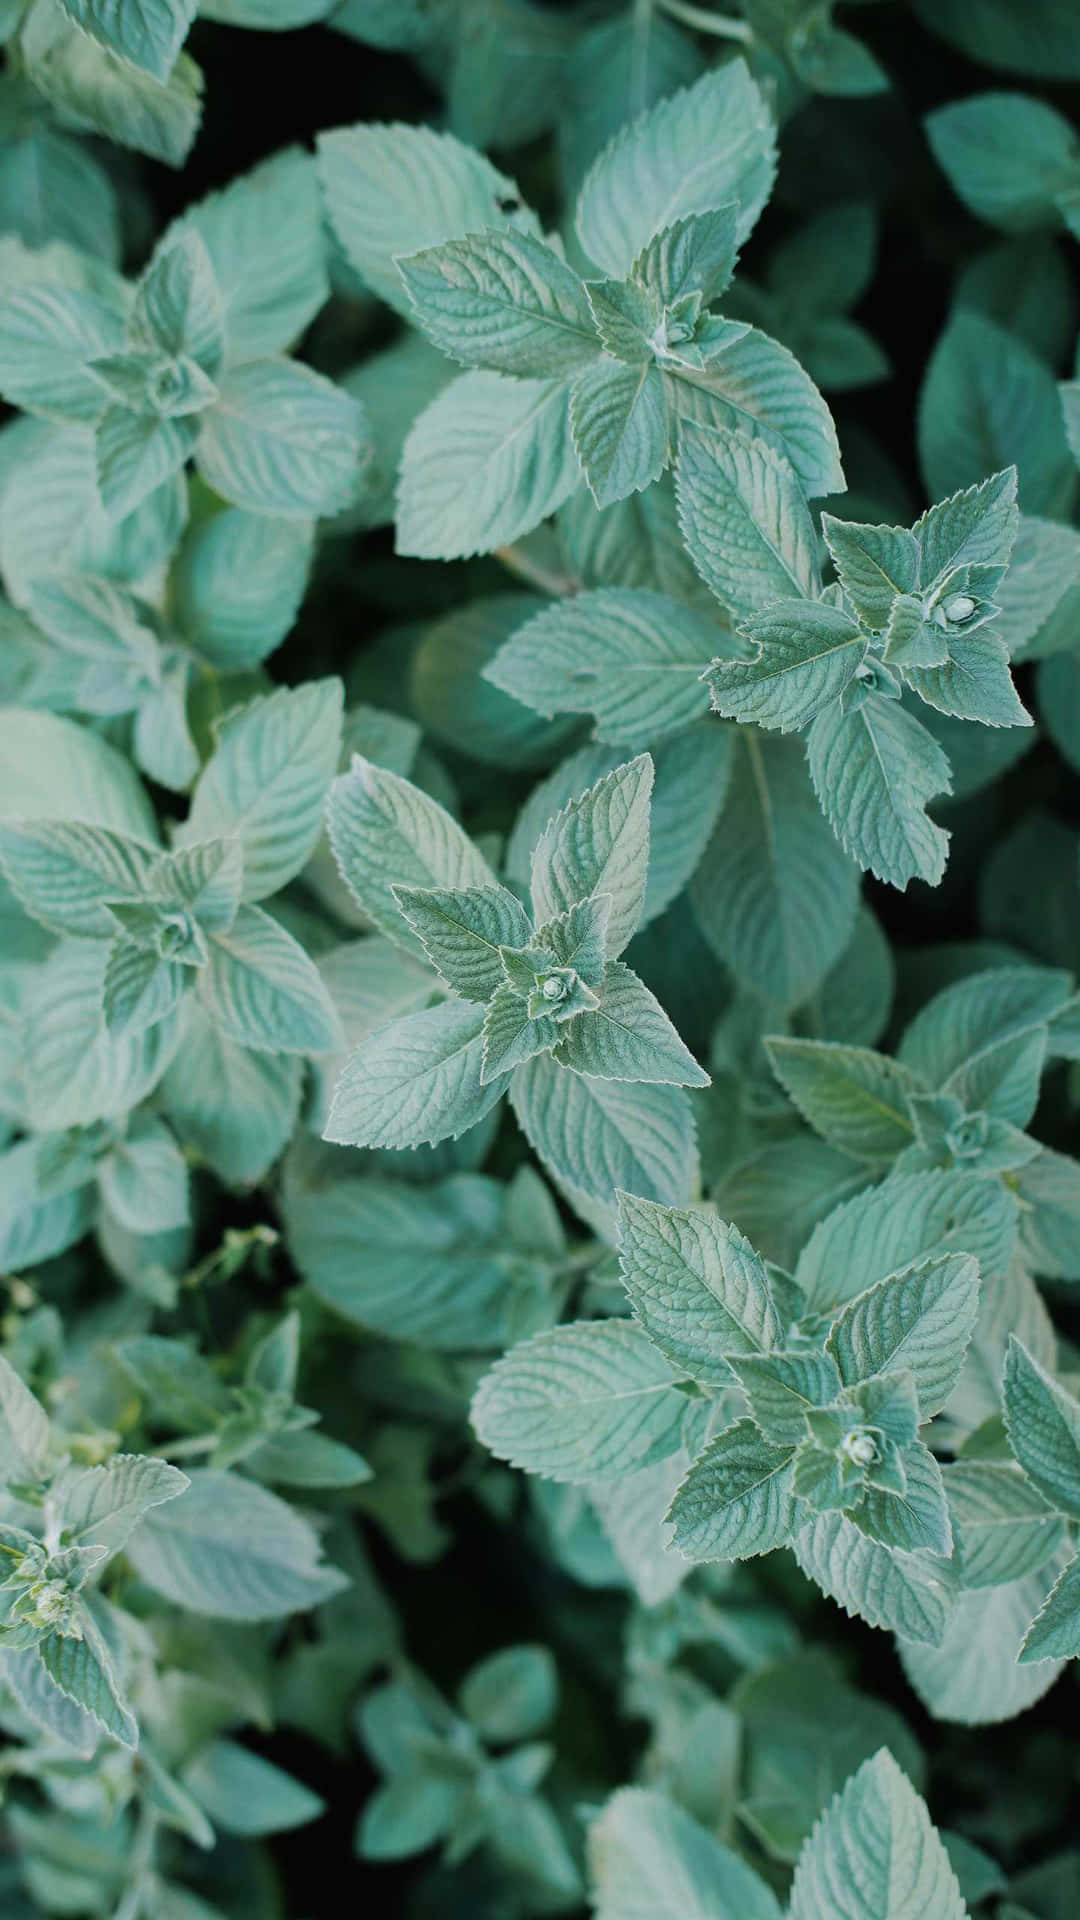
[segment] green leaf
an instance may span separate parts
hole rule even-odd
[[[1061,1673],[1061,1662],[1047,1658],[1033,1665],[1018,1664],[1024,1635],[1046,1589],[1046,1570],[992,1589],[961,1594],[943,1640],[938,1646],[908,1645],[901,1638],[900,1651],[905,1674],[922,1702],[939,1720],[969,1726],[983,1726],[1013,1719],[1045,1694]]]
[[[167,1599],[195,1613],[217,1619],[247,1622],[274,1619],[298,1610],[316,1606],[340,1592],[346,1580],[335,1568],[320,1564],[320,1545],[313,1527],[281,1499],[262,1488],[233,1474],[203,1470],[193,1473],[185,1498],[147,1516],[128,1547],[128,1555],[141,1579]]]
[[[976,216],[1008,232],[1023,232],[1060,224],[1056,196],[1080,186],[1080,163],[1071,124],[1050,106],[1024,94],[1003,92],[977,95],[938,109],[926,117],[926,132],[935,156],[955,191]]]
[[[948,1253],[883,1278],[847,1303],[833,1324],[826,1344],[846,1385],[854,1385],[880,1373],[910,1370],[915,1379],[921,1419],[928,1419],[944,1405],[958,1377],[977,1317],[979,1293],[978,1263],[967,1254]]]
[[[560,1026],[553,1017],[544,1014],[530,1015],[528,1002],[504,982],[495,991],[487,1007],[483,1023],[483,1059],[481,1077],[485,1085],[539,1054],[552,1052],[560,1037]]]
[[[799,743],[747,731],[738,736],[731,788],[718,823],[695,874],[690,893],[695,915],[711,948],[743,984],[786,1007],[801,1004],[818,987],[849,941],[858,899],[858,870],[838,845],[815,802]]]
[[[313,680],[295,689],[281,688],[229,713],[218,728],[215,750],[195,786],[186,833],[192,840],[217,835],[238,836],[243,848],[243,899],[253,902],[277,891],[300,871],[312,851],[320,829],[324,802],[339,761],[343,693],[339,679]]]
[[[138,1727],[134,1716],[121,1697],[102,1635],[84,1608],[81,1615],[82,1637],[76,1638],[49,1632],[39,1641],[37,1651],[48,1676],[68,1699],[90,1716],[123,1747],[134,1749],[138,1742]]]
[[[303,520],[335,514],[350,504],[368,451],[365,422],[358,404],[343,390],[301,363],[282,358],[265,358],[231,369],[222,379],[218,399],[203,417],[196,458],[205,482],[232,504],[254,512]]]
[[[207,1007],[227,1037],[238,1044],[274,1052],[317,1054],[341,1049],[341,1031],[336,1012],[311,958],[276,919],[254,906],[242,907],[231,930],[211,938],[208,966],[200,977],[200,988]]]
[[[737,60],[708,72],[695,84],[660,102],[619,133],[594,163],[579,196],[576,218],[578,236],[585,252],[609,274],[625,278],[642,249],[657,234],[685,216],[737,203],[737,238],[745,241],[769,195],[775,168],[774,134],[764,99],[743,62]]]
[[[747,660],[717,660],[709,673],[713,709],[726,717],[786,732],[805,728],[817,714],[835,702],[853,680],[867,650],[867,639],[855,618],[824,601],[782,602],[747,616],[739,632],[757,645],[757,657]]]
[[[933,499],[978,481],[985,474],[1015,463],[1018,470],[1020,503],[1025,512],[1066,517],[1076,492],[1076,469],[1066,442],[1054,379],[1047,366],[1013,335],[976,312],[960,308],[951,319],[929,361],[920,396],[918,422],[920,460],[928,491]]]
[[[743,1860],[690,1817],[682,1808],[658,1791],[630,1787],[619,1789],[589,1829],[588,1854],[596,1920],[780,1920],[780,1909],[774,1894]]]
[[[838,1920],[912,1920],[933,1914],[935,1920],[967,1920],[967,1911],[945,1849],[924,1803],[887,1749],[883,1749],[859,1769],[829,1805],[800,1854],[793,1881],[790,1920],[818,1920],[827,1912]]]
[[[1014,1178],[1021,1207],[1020,1220],[1021,1243],[1025,1259],[1038,1272],[1052,1278],[1080,1278],[1080,1262],[1077,1257],[1077,1223],[1080,1218],[1080,1162],[1045,1147],[1033,1160],[1016,1171]]]
[[[823,811],[846,852],[864,868],[903,891],[914,877],[936,886],[943,875],[949,835],[924,812],[927,801],[950,790],[950,770],[943,752],[925,728],[897,702],[874,692],[845,715],[839,706],[819,713],[806,738],[811,777]]]
[[[893,1550],[929,1552],[947,1557],[952,1553],[953,1535],[941,1469],[928,1448],[917,1442],[901,1450],[900,1457],[906,1482],[903,1492],[897,1493],[874,1486],[868,1486],[865,1498],[851,1516],[860,1530]]]
[[[545,1478],[573,1481],[602,1480],[633,1472],[676,1451],[687,1399],[676,1389],[677,1373],[644,1335],[625,1321],[577,1322],[547,1331],[518,1344],[484,1376],[473,1400],[472,1421],[479,1439],[498,1457]]]
[[[300,1100],[302,1063],[295,1055],[255,1052],[229,1039],[193,998],[183,1006],[181,1040],[162,1083],[161,1096],[170,1121],[184,1144],[212,1167],[226,1185],[250,1185],[261,1179],[283,1150],[294,1128]]]
[[[126,1135],[100,1163],[98,1173],[101,1197],[111,1216],[133,1234],[155,1233],[185,1226],[190,1218],[188,1171],[186,1160],[166,1126],[151,1117],[135,1116]]]
[[[705,307],[717,302],[727,287],[734,267],[737,248],[738,207],[734,201],[683,217],[655,233],[633,263],[633,278],[655,292],[666,306],[697,290]]]
[[[639,925],[643,906],[649,853],[649,818],[654,769],[649,754],[642,754],[606,775],[581,796],[570,801],[547,825],[533,849],[531,871],[532,896],[538,922],[555,918],[571,906],[599,892],[609,896],[612,902],[607,925],[607,953],[615,959]]]
[[[345,1145],[410,1147],[456,1137],[481,1120],[506,1090],[509,1078],[504,1072],[486,1085],[482,1078],[484,1010],[469,1002],[448,1001],[375,1030],[349,1057],[336,1087],[324,1137]]]
[[[674,1495],[667,1515],[673,1545],[686,1557],[695,1561],[743,1559],[766,1553],[788,1542],[798,1527],[800,1508],[793,1491],[793,1450],[775,1447],[766,1441],[753,1421],[744,1418],[716,1436],[694,1462]]]
[[[318,1818],[326,1808],[323,1800],[280,1768],[230,1739],[214,1739],[184,1769],[181,1781],[218,1830],[224,1833],[250,1837],[292,1830]]]
[[[541,1161],[564,1186],[610,1207],[618,1190],[632,1191],[665,1204],[679,1204],[687,1198],[696,1172],[694,1123],[686,1093],[680,1088],[585,1079],[540,1056],[515,1071],[510,1097],[519,1123]]]
[[[1008,654],[1003,641],[996,634],[982,629],[968,636],[961,633],[949,635],[949,661],[938,667],[904,667],[904,678],[921,699],[939,712],[992,727],[1033,726],[1033,719],[1021,701],[1010,676]]]
[[[179,1042],[179,1024],[175,1011],[142,1032],[111,1035],[103,1021],[104,979],[109,948],[103,941],[63,941],[40,970],[33,986],[25,1045],[28,1108],[33,1126],[45,1130],[120,1117],[147,1095],[161,1077]]]
[[[0,390],[9,403],[50,418],[94,422],[103,411],[106,399],[105,390],[87,366],[89,362],[121,349],[124,336],[124,312],[115,305],[90,293],[66,287],[28,285],[11,291],[0,305]]]
[[[560,382],[509,379],[496,373],[477,370],[456,378],[419,416],[405,441],[400,472],[397,520],[397,552],[429,559],[461,558],[513,543],[559,507],[578,486],[580,473],[571,437],[566,387]]]
[[[825,512],[821,519],[822,531],[840,581],[857,614],[874,630],[886,628],[896,597],[914,594],[920,578],[920,548],[914,534],[903,528],[844,522]]]
[[[508,639],[548,603],[533,594],[496,594],[469,603],[430,625],[412,656],[410,677],[412,698],[417,718],[433,738],[488,765],[518,771],[534,765],[544,767],[580,730],[574,717],[551,721],[541,719],[501,686],[491,670]]]
[[[861,1533],[850,1518],[841,1513],[822,1513],[801,1529],[792,1546],[801,1570],[849,1614],[866,1620],[870,1625],[901,1633],[909,1640],[937,1647],[941,1643],[956,1604],[955,1582],[948,1563],[930,1554],[909,1554],[885,1547]]]
[[[202,73],[186,53],[179,52],[164,81],[109,52],[76,27],[68,24],[61,9],[41,9],[24,23],[20,42],[29,77],[57,110],[118,143],[175,167],[183,165],[199,128],[202,102]]]
[[[961,1575],[966,1588],[994,1587],[1034,1572],[1059,1550],[1065,1538],[1065,1527],[1030,1481],[1013,1466],[989,1460],[960,1460],[945,1470],[945,1482]]]
[[[148,891],[149,877],[157,857],[155,849],[144,842],[105,828],[73,821],[32,819],[0,825],[0,864],[8,884],[24,909],[51,929],[83,937],[109,939],[117,932],[117,923],[106,902],[136,902]]]
[[[128,332],[130,347],[163,352],[172,357],[188,356],[211,382],[219,374],[224,356],[224,318],[213,263],[200,233],[192,226],[167,230],[138,282]]]
[[[104,48],[163,82],[167,81],[196,11],[194,0],[63,0],[64,10],[84,32]]]
[[[731,1385],[730,1357],[767,1352],[780,1344],[782,1330],[764,1263],[740,1232],[707,1208],[678,1209],[660,1205],[626,1191],[617,1196],[620,1260],[623,1279],[635,1316],[644,1331],[680,1370],[709,1386]]]
[[[829,1315],[868,1286],[941,1251],[956,1250],[976,1257],[984,1276],[1004,1273],[1012,1260],[1016,1231],[1016,1202],[999,1183],[962,1171],[933,1171],[891,1176],[885,1182],[833,1209],[815,1229],[798,1257],[795,1276],[811,1313]]]
[[[906,1097],[921,1090],[918,1078],[899,1063],[869,1049],[775,1035],[765,1042],[772,1068],[801,1114],[828,1143],[859,1158],[889,1162],[913,1141],[913,1129]]]
[[[525,213],[515,183],[451,134],[424,127],[363,125],[321,133],[318,138],[319,172],[331,225],[351,265],[378,296],[411,318],[411,306],[396,265],[398,258],[483,229],[534,231],[532,216]]]
[[[678,730],[708,711],[708,695],[700,678],[716,647],[716,629],[697,610],[659,593],[642,590],[600,589],[555,602],[520,627],[506,640],[485,670],[485,679],[546,715],[564,712],[594,715],[596,738],[630,747]]]
[[[13,1479],[33,1484],[45,1476],[50,1452],[50,1424],[44,1409],[8,1360],[0,1358],[0,1473],[5,1483]]]
[[[479,1662],[464,1679],[459,1696],[463,1713],[486,1741],[498,1744],[527,1739],[543,1731],[554,1715],[558,1699],[558,1675],[553,1657],[547,1646],[522,1646],[508,1647]]]
[[[583,283],[554,250],[523,232],[491,230],[466,236],[399,258],[397,264],[412,305],[414,319],[436,346],[465,366],[488,367],[506,374],[544,378],[565,376],[597,357],[599,345]]]
[[[492,870],[455,820],[430,795],[399,775],[355,755],[349,771],[333,782],[327,808],[329,837],[339,869],[358,905],[387,936],[425,958],[423,943],[399,910],[393,888],[489,889],[497,885]]]
[[[134,512],[183,465],[195,447],[199,427],[193,418],[161,419],[139,415],[122,405],[110,406],[98,424],[96,435],[96,476],[100,497],[107,516],[120,521]]]
[[[371,1175],[285,1189],[285,1220],[290,1251],[310,1288],[348,1321],[394,1339],[427,1345],[438,1351],[476,1351],[503,1344],[511,1310],[504,1253],[506,1241],[502,1189],[484,1176],[456,1173],[443,1181],[424,1187]]]
[[[121,1453],[113,1456],[107,1464],[89,1468],[61,1490],[60,1519],[65,1545],[105,1545],[111,1554],[122,1550],[146,1512],[183,1494],[189,1485],[187,1475],[164,1461],[143,1455]]]
[[[629,367],[605,354],[579,375],[571,395],[570,420],[574,447],[596,505],[602,508],[649,486],[661,476],[669,458],[669,428],[667,403],[661,371],[651,362]]]
[[[752,326],[700,371],[683,366],[667,377],[668,398],[680,421],[680,434],[688,421],[710,428],[741,429],[765,440],[771,450],[787,459],[809,498],[845,490],[834,423],[827,405],[801,364],[782,344]]]
[[[199,653],[213,666],[229,673],[257,666],[283,640],[293,625],[307,582],[313,544],[313,528],[309,522],[275,520],[236,508],[227,508],[188,531],[169,576],[177,620]]]
[[[898,1059],[930,1086],[958,1094],[972,1110],[984,1108],[1022,1127],[1032,1115],[1029,1049],[1034,1042],[1035,1088],[1042,1066],[1045,1025],[1067,1004],[1071,977],[1064,972],[1026,967],[1003,967],[968,975],[934,996],[907,1027],[898,1050]]]
[[[516,897],[503,888],[493,887],[422,889],[394,884],[391,889],[395,903],[418,937],[428,958],[455,992],[484,1005],[505,980],[499,949],[503,947],[514,949],[526,946],[532,937],[531,922]]]
[[[564,1025],[553,1056],[558,1063],[581,1074],[614,1080],[697,1087],[710,1085],[709,1078],[685,1046],[657,999],[631,969],[617,961],[610,961],[600,990],[600,1006],[579,1013]]]
[[[312,156],[296,147],[288,147],[201,201],[183,216],[200,234],[210,254],[223,305],[230,356],[234,361],[256,360],[289,349],[327,299],[328,285],[317,169]]]
[[[1077,1657],[1080,1652],[1080,1554],[1069,1561],[1051,1589],[1027,1631],[1018,1656],[1019,1663],[1024,1664]]]
[[[735,1372],[746,1394],[752,1418],[767,1440],[780,1446],[798,1446],[807,1436],[806,1414],[813,1409],[833,1404],[840,1396],[842,1380],[831,1356],[811,1348],[760,1354],[741,1354],[735,1362]]]
[[[759,437],[733,426],[704,427],[687,423],[680,434],[676,483],[680,527],[690,556],[700,576],[735,617],[744,617],[785,596],[811,600],[817,590],[818,574],[815,534],[802,488],[788,460]]]
[[[1021,1466],[1056,1511],[1080,1519],[1080,1403],[1035,1360],[1015,1335],[1009,1339],[1003,1381],[1005,1422],[1011,1446]]]

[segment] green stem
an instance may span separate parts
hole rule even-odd
[[[747,44],[753,40],[752,30],[748,22],[728,16],[715,14],[707,9],[691,4],[686,0],[655,0],[655,4],[670,17],[697,31]]]
[[[526,551],[517,545],[510,544],[495,549],[495,557],[517,577],[554,597],[565,597],[578,591],[580,583],[568,575],[559,574],[545,567]]]

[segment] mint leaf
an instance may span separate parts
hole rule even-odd
[[[648,241],[683,217],[737,203],[739,240],[743,240],[754,225],[771,187],[775,163],[773,132],[763,98],[743,62],[736,61],[705,75],[693,86],[665,99],[618,134],[595,162],[582,188],[577,207],[577,231],[584,251],[608,273],[624,278]]]
[[[830,1909],[841,1920],[914,1920],[917,1914],[932,1912],[942,1920],[967,1920],[967,1911],[945,1849],[925,1805],[890,1753],[885,1749],[863,1764],[829,1805],[800,1854],[792,1887],[791,1920],[808,1920]]]
[[[525,233],[493,230],[469,235],[399,258],[397,263],[419,325],[433,344],[465,366],[487,367],[506,374],[546,378],[570,373],[595,358],[600,349],[583,283],[556,252]]]
[[[740,1420],[713,1440],[695,1461],[674,1495],[667,1517],[672,1529],[672,1543],[688,1558],[697,1561],[743,1559],[769,1552],[788,1541],[797,1528],[799,1508],[793,1492],[793,1451],[769,1444],[751,1420]]]
[[[745,616],[786,596],[810,600],[816,591],[818,573],[813,526],[799,480],[791,464],[763,439],[735,426],[706,426],[687,423],[680,434],[676,484],[681,532],[700,576],[734,616]]]
[[[485,670],[485,679],[545,714],[564,712],[593,714],[596,738],[630,746],[676,731],[708,711],[708,695],[700,679],[716,644],[716,630],[700,613],[663,594],[642,590],[601,589],[556,602],[517,629],[501,647]]]
[[[619,1246],[622,1275],[634,1313],[646,1333],[677,1367],[706,1384],[731,1384],[733,1357],[770,1351],[781,1343],[781,1324],[763,1261],[736,1228],[705,1208],[675,1209],[623,1192],[618,1195]]]
[[[622,1321],[578,1323],[541,1333],[517,1346],[484,1377],[473,1400],[472,1421],[479,1438],[497,1456],[545,1477],[568,1481],[610,1478],[640,1469],[675,1450],[687,1401],[674,1385],[679,1376],[641,1332]]]

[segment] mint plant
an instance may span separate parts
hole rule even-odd
[[[15,0],[0,9],[0,1661],[0,1907],[13,1920],[320,1920],[345,1904],[420,1920],[1057,1920],[1080,1911],[1071,1684],[1080,1646],[1079,870],[1080,328],[1080,28],[1060,0],[731,0],[506,0]]]

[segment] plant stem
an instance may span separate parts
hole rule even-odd
[[[748,22],[725,15],[715,14],[704,8],[689,4],[689,0],[655,0],[655,4],[670,17],[695,30],[748,44],[753,38],[752,30]]]
[[[557,573],[545,567],[524,549],[516,545],[510,544],[495,549],[495,557],[520,579],[555,597],[563,597],[578,592],[580,583],[570,576]]]

